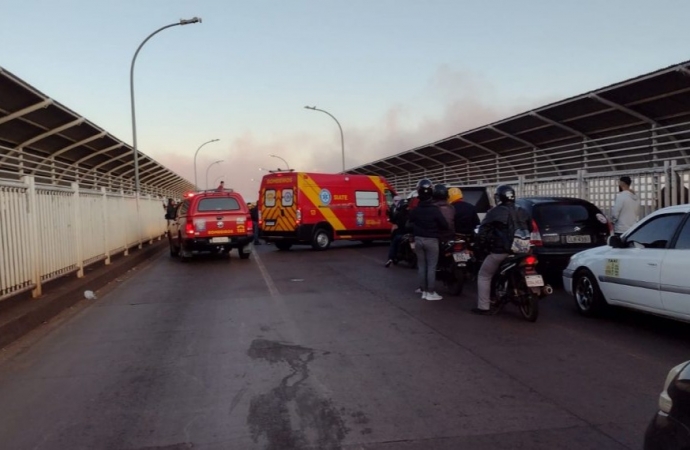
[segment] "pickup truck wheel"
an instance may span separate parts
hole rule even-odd
[[[251,253],[249,252],[244,252],[244,247],[239,247],[238,250],[239,255],[240,259],[244,260],[249,259]]]
[[[177,250],[181,261],[186,263],[190,261],[191,257],[191,252],[185,249],[184,241],[183,241],[181,236],[178,236],[179,247],[178,250]]]
[[[330,246],[331,242],[331,237],[328,231],[324,228],[320,228],[315,231],[312,240],[312,248],[316,250],[326,250]]]
[[[170,252],[170,256],[173,257],[173,258],[178,256],[180,251],[179,252],[179,248],[176,248],[173,243],[171,238],[170,235],[168,235],[169,247]]]

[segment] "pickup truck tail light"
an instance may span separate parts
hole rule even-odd
[[[251,218],[251,215],[248,215],[246,221],[247,227],[246,225],[247,234],[253,234],[253,222]]]
[[[195,231],[193,223],[189,222],[188,221],[185,225],[185,233],[188,235],[194,235],[195,233]]]

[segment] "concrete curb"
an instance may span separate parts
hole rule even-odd
[[[162,252],[167,246],[167,239],[162,239],[144,247],[140,250],[134,247],[128,256],[120,256],[112,261],[108,266],[97,263],[89,270],[83,278],[77,278],[73,275],[54,286],[48,286],[48,292],[39,298],[33,299],[28,296],[21,299],[13,299],[12,304],[0,311],[0,349],[6,346],[77,303],[84,300],[84,290],[96,291],[136,266]]]

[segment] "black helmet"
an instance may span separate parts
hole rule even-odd
[[[423,185],[427,185],[432,186],[433,184],[430,180],[425,178],[418,181],[415,188],[417,191]]]
[[[418,197],[420,201],[431,200],[433,193],[433,189],[431,181],[427,179],[424,179],[419,181],[417,185],[417,189]]]
[[[436,200],[447,200],[448,198],[448,188],[443,184],[436,184],[433,188],[433,198]]]
[[[501,185],[496,188],[496,190],[494,195],[494,199],[496,204],[503,203],[514,203],[516,199],[516,195],[515,191],[511,186],[507,185]]]

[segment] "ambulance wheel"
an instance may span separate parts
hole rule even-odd
[[[313,236],[312,243],[312,248],[316,250],[324,250],[328,248],[331,243],[331,239],[330,234],[327,229],[322,228],[318,228],[315,232]]]
[[[288,242],[280,241],[276,241],[275,244],[279,251],[287,251],[291,249],[292,243]]]

